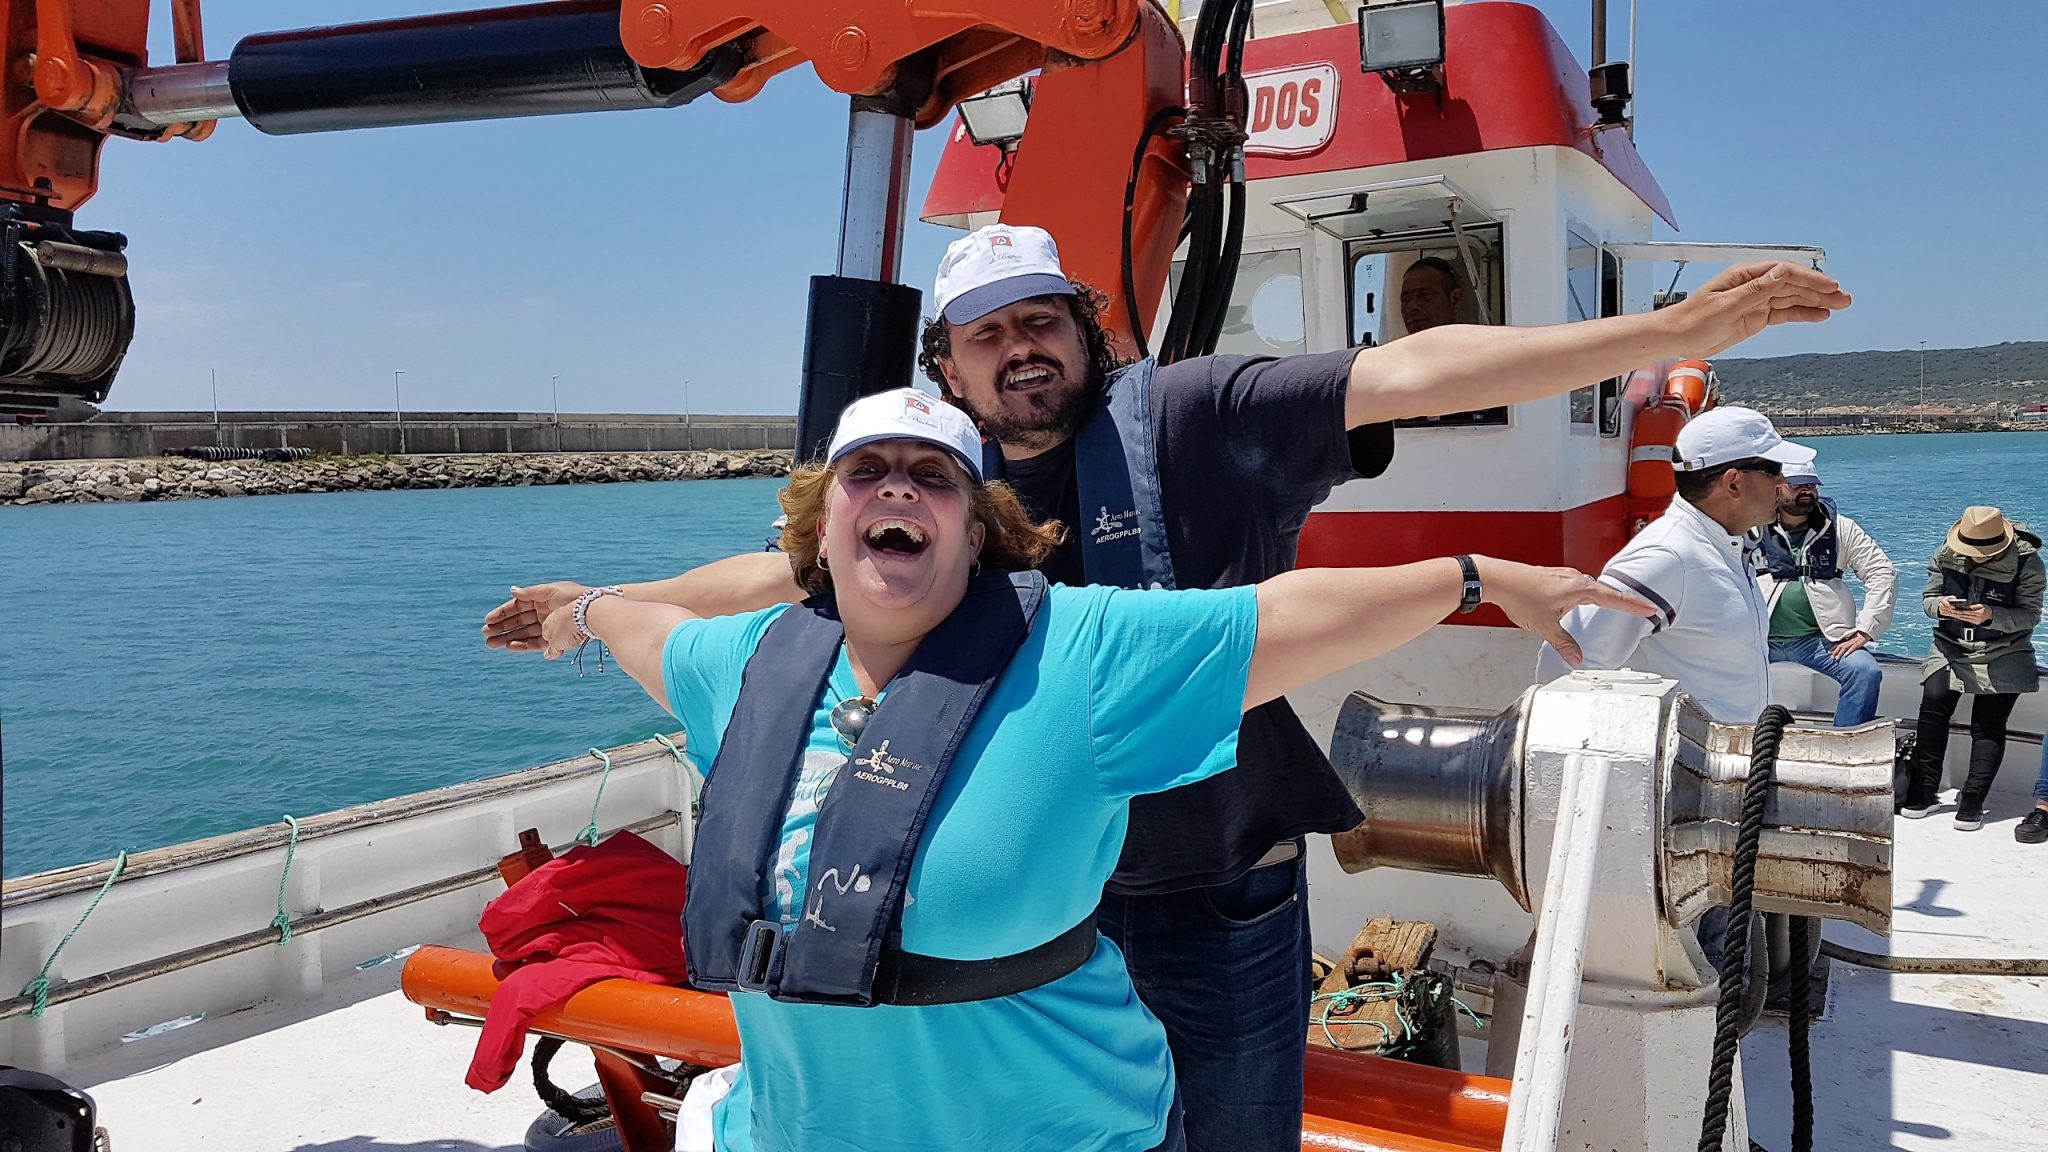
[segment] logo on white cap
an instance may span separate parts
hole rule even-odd
[[[944,449],[953,455],[976,481],[983,481],[981,461],[981,436],[968,416],[953,405],[910,387],[864,397],[848,405],[843,411],[826,455],[828,465],[864,445],[895,439],[918,440]]]
[[[1051,235],[1040,227],[998,224],[981,227],[952,243],[938,266],[933,298],[941,315],[949,322],[962,325],[1019,301],[1047,295],[1074,295],[1074,290],[1061,268],[1057,247]]]

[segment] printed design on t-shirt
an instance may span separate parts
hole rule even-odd
[[[1139,535],[1139,529],[1135,523],[1137,512],[1135,508],[1113,515],[1106,506],[1101,506],[1096,521],[1090,530],[1091,543],[1099,545]]]
[[[774,871],[777,912],[781,924],[792,925],[798,921],[800,901],[798,894],[807,867],[813,826],[824,799],[837,775],[847,761],[845,756],[831,751],[809,750],[804,754],[785,818]]]

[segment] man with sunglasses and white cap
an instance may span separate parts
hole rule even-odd
[[[1836,727],[1855,727],[1875,719],[1883,673],[1867,646],[1884,633],[1893,617],[1897,569],[1881,547],[1852,519],[1840,513],[1833,500],[1820,496],[1822,481],[1815,464],[1787,466],[1784,477],[1789,490],[1773,523],[1763,531],[1759,580],[1770,610],[1769,647],[1771,661],[1797,663],[1835,680],[1840,685],[1834,720]],[[1865,587],[1865,601],[1860,609],[1843,576],[1855,575]]]
[[[994,224],[954,241],[940,264],[918,363],[946,396],[971,414],[984,437],[988,477],[1007,480],[1035,515],[1064,522],[1070,537],[1041,567],[1054,583],[1217,589],[1255,583],[1291,568],[1305,517],[1338,483],[1380,473],[1392,459],[1392,421],[1537,401],[1662,359],[1707,357],[1777,323],[1821,320],[1851,301],[1831,277],[1788,263],[1732,267],[1679,305],[1646,313],[1545,327],[1445,324],[1386,345],[1278,358],[1223,355],[1125,365],[1102,325],[1103,295],[1066,277],[1053,238],[1040,227]],[[1138,801],[1100,916],[1101,929],[1122,948],[1142,999],[1166,1026],[1183,1095],[1190,1152],[1270,1152],[1299,1147],[1310,981],[1304,835],[1348,830],[1364,818],[1284,698],[1245,714],[1235,771]],[[754,553],[625,590],[630,597],[667,600],[710,616],[800,597],[788,570]],[[537,621],[584,590],[575,583],[520,588],[485,620],[487,643],[517,651],[539,650]]]
[[[1768,606],[1756,577],[1749,533],[1775,520],[1788,467],[1810,466],[1816,452],[1783,440],[1766,416],[1745,407],[1718,407],[1692,418],[1679,433],[1674,448],[1678,491],[1666,513],[1635,536],[1608,562],[1599,579],[1649,600],[1659,611],[1648,619],[1582,607],[1565,616],[1563,626],[1580,643],[1586,669],[1633,669],[1671,677],[1716,721],[1752,724],[1769,701]],[[1539,658],[1538,679],[1546,683],[1571,671],[1553,648],[1546,644]]]

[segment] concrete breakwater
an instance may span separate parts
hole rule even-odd
[[[501,487],[572,483],[603,483],[787,475],[791,461],[788,451],[759,450],[743,452],[671,452],[313,457],[305,460],[208,462],[166,457],[48,462],[0,462],[0,504],[121,502],[314,492],[436,488]]]

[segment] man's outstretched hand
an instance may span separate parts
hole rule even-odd
[[[1730,267],[1713,278],[1687,299],[1665,311],[1678,326],[1687,357],[1709,358],[1773,325],[1791,322],[1817,322],[1850,305],[1852,300],[1835,279],[1819,271],[1788,262],[1757,262]]]

